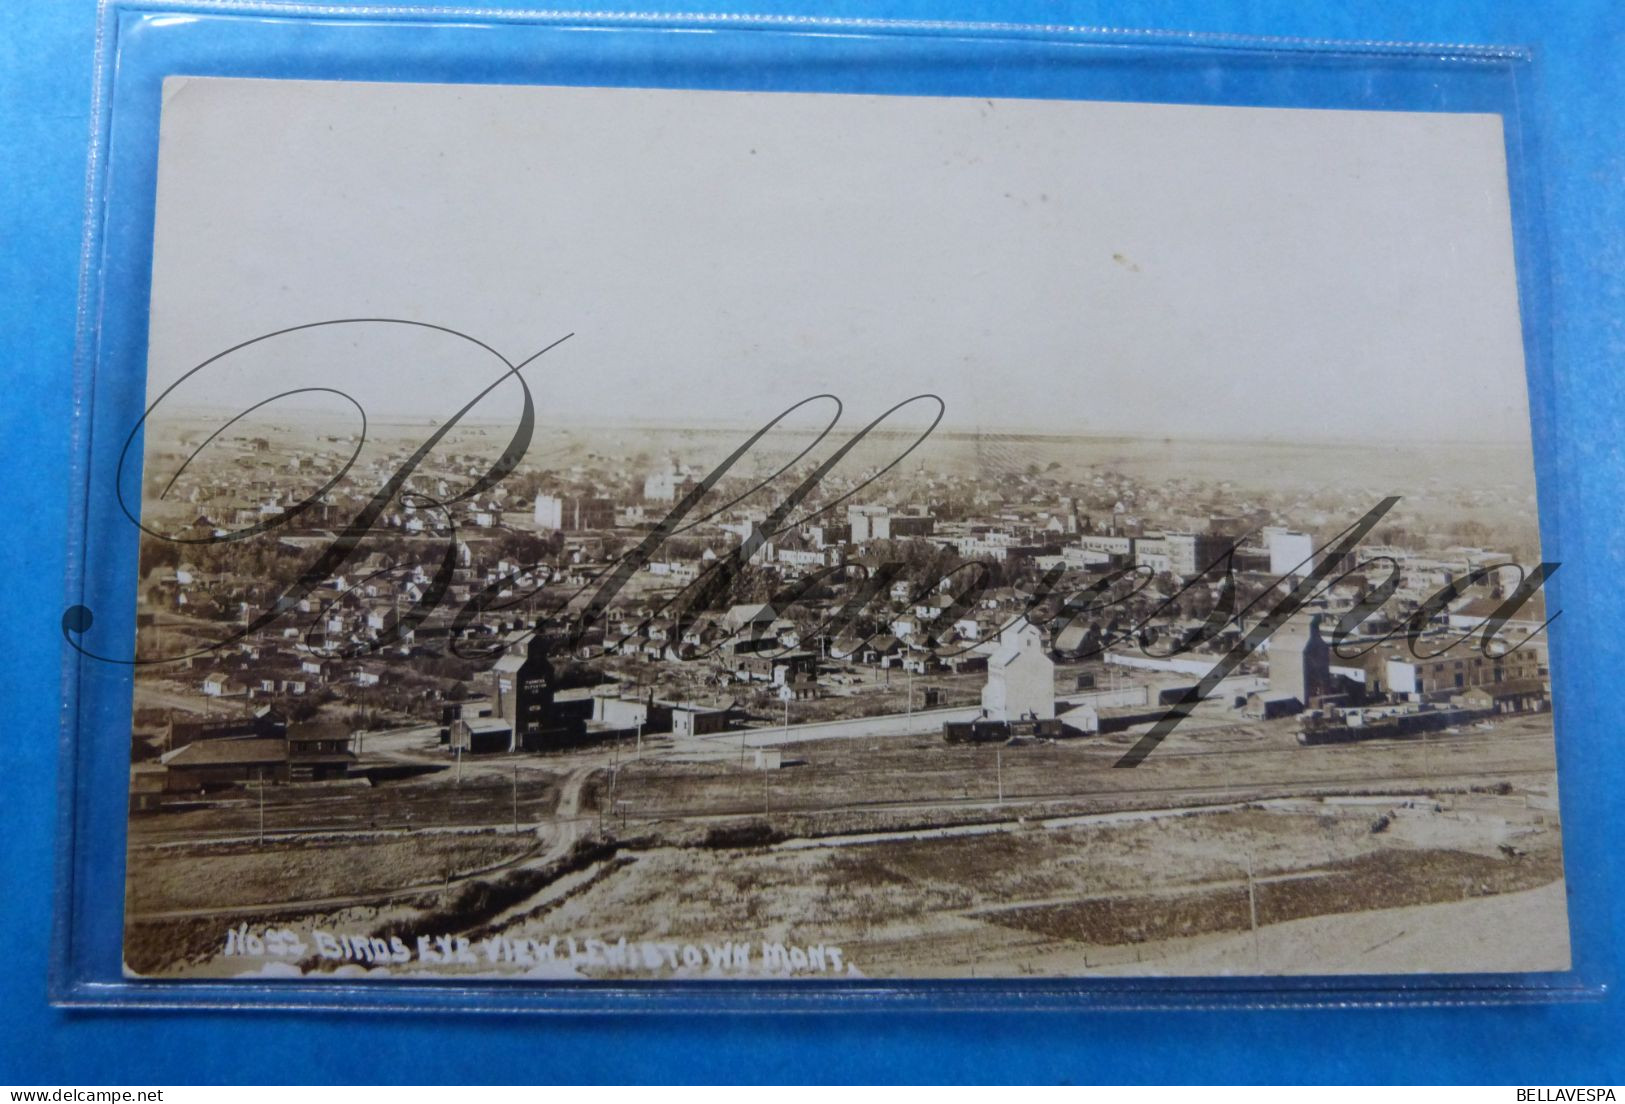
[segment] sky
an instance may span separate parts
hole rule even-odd
[[[478,339],[515,362],[573,335],[525,370],[543,420],[759,423],[804,396],[834,392],[854,425],[917,393],[942,396],[945,428],[1133,435],[1311,439],[1529,441],[1502,133],[1496,116],[871,96],[170,78],[163,92],[148,401],[209,356],[270,331],[328,319],[384,317],[434,323]],[[314,328],[255,344],[193,375],[167,402],[240,409],[286,389],[330,387],[350,394],[373,417],[446,417],[507,370],[474,344],[425,327],[368,324]],[[493,391],[474,416],[507,418],[519,394],[510,382]],[[283,402],[350,407],[325,390]]]

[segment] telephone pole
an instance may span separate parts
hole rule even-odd
[[[1261,959],[1258,930],[1258,917],[1252,855],[1250,849],[1247,853],[1247,864],[1246,869],[1250,922],[1255,962],[1255,967],[1260,963]]]

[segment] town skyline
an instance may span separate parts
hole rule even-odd
[[[859,472],[829,478],[830,506],[765,535],[773,503],[746,492],[755,476],[730,471],[714,489],[717,504],[650,547],[661,518],[692,490],[703,469],[668,463],[647,435],[579,431],[562,467],[518,472],[464,501],[448,498],[489,462],[462,446],[426,455],[350,557],[322,576],[304,575],[418,436],[391,432],[307,513],[295,513],[279,475],[349,451],[337,438],[310,454],[296,429],[215,439],[142,514],[181,539],[270,523],[248,540],[176,545],[150,534],[143,543],[135,693],[127,960],[136,974],[173,977],[269,965],[317,978],[354,964],[458,975],[424,938],[447,929],[477,941],[494,977],[546,962],[566,976],[632,977],[614,962],[576,960],[550,944],[575,927],[636,941],[672,932],[695,943],[761,938],[706,976],[1160,973],[1216,948],[1254,972],[1300,971],[1248,941],[1249,929],[1309,918],[1331,927],[1314,966],[1334,960],[1341,926],[1380,923],[1395,949],[1360,969],[1553,968],[1568,954],[1562,926],[1525,927],[1487,956],[1409,950],[1402,937],[1417,924],[1455,924],[1459,880],[1481,887],[1471,916],[1562,889],[1551,767],[1550,684],[1539,597],[1505,620],[1500,647],[1477,638],[1508,592],[1497,566],[1532,565],[1539,551],[1518,501],[1489,486],[1393,504],[1351,555],[1385,557],[1402,585],[1354,630],[1352,655],[1331,650],[1374,577],[1345,571],[1207,691],[1190,688],[1237,647],[1245,627],[1329,551],[1315,537],[1371,508],[1357,488],[1280,489],[1260,448],[1232,481],[1192,480],[1130,463],[1078,473],[1068,440],[1014,457],[949,437],[939,455],[952,462],[863,486]],[[844,903],[760,925],[757,909],[794,899],[854,864],[924,863],[930,877],[864,875]],[[1143,841],[1179,838],[1173,857],[1126,877],[1078,869],[1079,858]],[[1256,848],[1268,878],[1260,887],[1235,880],[1231,855]],[[1221,560],[1242,601],[1214,636]],[[1188,693],[1201,697],[1176,731],[1154,727]],[[1288,462],[1348,463],[1311,444]],[[404,933],[406,956],[381,959],[377,941]],[[242,797],[270,801],[254,836]],[[803,875],[780,845],[820,856]],[[228,887],[207,882],[208,869],[243,871]],[[1383,639],[1426,618],[1420,637]],[[914,933],[949,941],[937,956]],[[303,842],[341,829],[331,846]]]

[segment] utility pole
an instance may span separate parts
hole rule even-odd
[[[257,769],[259,797],[259,822],[258,837],[260,845],[264,845],[265,828],[264,784],[263,766]]]
[[[637,727],[636,750],[635,756],[638,761],[641,761],[641,745],[644,726],[644,722],[640,722]]]
[[[513,826],[514,834],[518,835],[519,827],[517,809],[517,793],[518,767],[516,763],[513,769],[512,792],[512,804]]]
[[[996,771],[998,802],[1002,804],[1003,800],[1002,773],[1002,749],[996,749]]]
[[[1247,853],[1247,862],[1246,871],[1251,930],[1255,961],[1255,967],[1261,962],[1261,958],[1258,931],[1258,918],[1252,856],[1250,849]]]

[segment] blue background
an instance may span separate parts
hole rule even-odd
[[[6,220],[1,257],[9,292],[0,302],[7,348],[0,427],[10,473],[0,523],[6,525],[4,607],[13,630],[0,667],[8,786],[0,798],[0,975],[0,1081],[51,1083],[324,1080],[939,1080],[1439,1080],[1546,1083],[1623,1078],[1621,1001],[1536,1008],[1185,1012],[1043,1015],[540,1018],[61,1013],[45,1004],[45,968],[57,834],[58,690],[73,331],[96,11],[88,3],[18,6],[7,13],[0,94]],[[822,14],[1007,20],[1310,37],[1530,44],[1543,61],[1541,87],[1530,111],[1544,139],[1558,419],[1573,464],[1561,469],[1567,602],[1583,600],[1588,627],[1620,623],[1613,583],[1621,556],[1618,368],[1625,335],[1624,97],[1625,17],[1601,2],[1545,11],[1508,4],[1434,4],[1423,12],[1354,5],[987,3],[741,7]],[[1585,775],[1564,780],[1566,813],[1585,808],[1590,819],[1568,825],[1580,932],[1615,977],[1618,945],[1595,937],[1622,924],[1605,795],[1625,777],[1616,740],[1593,739]],[[1581,633],[1587,672],[1618,670],[1619,648],[1602,632]],[[1588,732],[1612,732],[1611,688],[1597,681],[1584,695]]]

